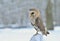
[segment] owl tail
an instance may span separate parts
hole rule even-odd
[[[46,33],[49,34],[49,32]]]
[[[43,35],[48,36],[46,35],[51,34],[47,31],[43,31],[43,33],[42,31]]]
[[[46,35],[46,36],[51,33],[48,32],[48,31],[43,34]]]

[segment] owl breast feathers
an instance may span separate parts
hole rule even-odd
[[[29,14],[30,19],[32,26],[36,26],[34,27],[38,33],[40,30],[44,36],[45,34],[47,37],[47,33],[48,35],[49,33],[43,24],[41,17],[41,15],[39,14],[41,14],[39,10],[33,8],[28,11],[30,11]]]

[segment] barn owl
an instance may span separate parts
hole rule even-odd
[[[41,17],[41,15],[40,11],[34,8],[30,9],[29,10],[29,15],[32,26],[34,26],[35,30],[37,31],[36,34],[37,36],[38,32],[41,32],[42,34],[47,36],[48,33],[49,35],[49,33],[46,28],[43,24]]]

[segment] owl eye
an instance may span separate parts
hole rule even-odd
[[[35,13],[33,12],[30,14],[33,15]]]

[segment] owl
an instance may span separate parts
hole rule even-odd
[[[29,15],[31,24],[35,29],[37,31],[36,34],[37,36],[38,32],[41,32],[42,34],[48,36],[46,35],[50,33],[48,32],[46,27],[43,25],[43,21],[42,20],[40,11],[38,9],[32,8],[33,9],[29,9]]]

